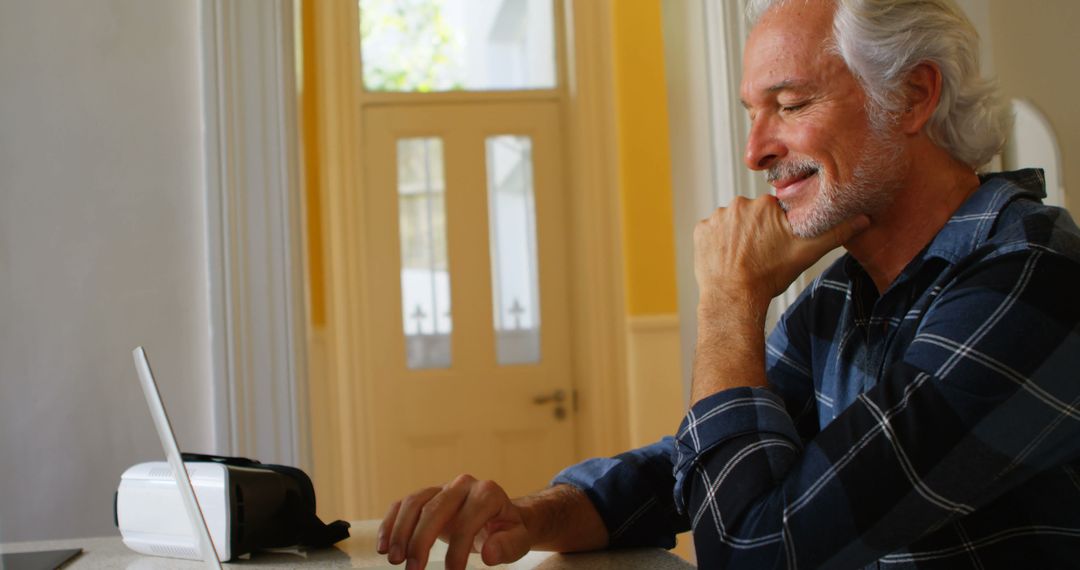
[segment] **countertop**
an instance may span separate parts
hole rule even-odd
[[[392,568],[403,569],[404,565],[392,566],[375,549],[375,539],[379,520],[352,521],[351,537],[338,543],[332,548],[308,551],[259,552],[250,557],[224,564],[225,568],[240,568],[247,566],[275,569],[304,567],[365,568]],[[0,544],[0,552],[37,551],[70,548],[82,548],[84,552],[63,567],[81,570],[88,570],[101,568],[164,569],[204,568],[201,562],[145,556],[128,549],[117,536]],[[691,564],[669,552],[658,548],[639,549],[572,554],[556,554],[544,552],[531,552],[515,563],[495,567],[516,570],[536,569],[541,570],[582,569],[610,570],[633,568],[664,570],[694,568]],[[437,540],[427,567],[433,570],[442,570],[447,545]],[[475,553],[470,557],[469,568],[487,568]]]

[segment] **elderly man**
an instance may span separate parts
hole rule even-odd
[[[976,171],[1000,149],[1009,120],[991,87],[978,77],[976,33],[946,0],[790,0],[756,2],[750,12],[755,24],[746,46],[741,98],[753,122],[744,158],[749,168],[765,172],[777,195],[735,202],[699,224],[695,232],[695,270],[700,291],[698,340],[690,409],[674,438],[609,459],[594,459],[563,471],[550,489],[513,501],[495,484],[462,477],[444,487],[423,490],[391,506],[377,546],[394,562],[422,568],[436,536],[448,541],[447,568],[462,568],[471,548],[489,563],[513,561],[530,549],[574,550],[641,545],[672,546],[676,533],[692,527],[702,568],[847,568],[871,565],[956,568],[1075,566],[1080,554],[1080,233],[1064,212],[1040,205],[1042,178],[1036,170],[979,177]],[[812,263],[839,244],[848,251],[798,299],[766,340],[763,331],[767,304]]]

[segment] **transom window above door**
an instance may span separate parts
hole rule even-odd
[[[419,92],[553,89],[556,85],[556,59],[555,16],[553,0],[359,0],[362,72],[364,89],[371,92]]]

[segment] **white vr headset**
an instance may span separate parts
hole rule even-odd
[[[225,561],[262,549],[295,546],[314,548],[328,546],[349,536],[347,522],[337,521],[329,525],[322,523],[315,514],[314,492],[309,477],[297,468],[264,464],[244,459],[185,455],[184,463],[218,558]],[[134,551],[150,555],[201,560],[199,547],[169,464],[165,462],[148,462],[132,466],[123,473],[115,498],[115,521],[125,544]]]
[[[114,499],[114,520],[126,545],[134,551],[149,555],[202,560],[211,568],[220,568],[219,561],[227,561],[260,549],[297,546],[315,548],[329,546],[349,536],[349,523],[342,521],[325,524],[317,518],[313,484],[305,472],[295,467],[266,464],[243,458],[180,453],[144,351],[140,346],[133,353],[142,388],[168,462],[139,463],[124,472]]]

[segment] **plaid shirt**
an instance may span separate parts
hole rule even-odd
[[[767,388],[731,388],[701,400],[688,412],[675,437],[610,459],[594,459],[565,470],[555,480],[583,488],[608,526],[611,546],[674,545],[674,534],[692,526],[699,563],[704,568],[1080,568],[1080,232],[1063,210],[1042,206],[1042,171],[1029,170],[983,177],[981,186],[881,296],[855,259],[845,255],[807,289],[767,339]]]

